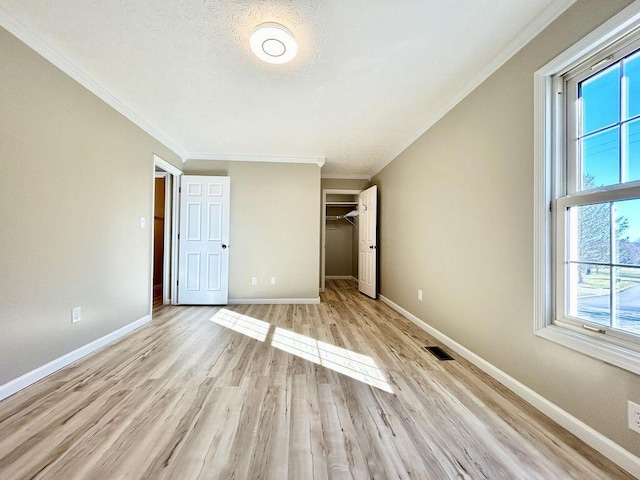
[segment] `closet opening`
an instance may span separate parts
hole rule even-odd
[[[326,279],[350,279],[354,281],[358,281],[358,247],[359,243],[358,206],[360,190],[349,190],[323,189],[322,218],[322,241],[321,280],[320,291],[324,292]]]

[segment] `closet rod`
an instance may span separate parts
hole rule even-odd
[[[355,226],[355,222],[351,219],[358,216],[358,211],[354,210],[344,215],[334,216],[326,216],[326,220],[330,221],[345,220],[352,224],[354,226]]]

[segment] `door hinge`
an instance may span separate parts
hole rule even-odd
[[[179,188],[179,193],[183,192],[182,191],[182,189],[180,186]]]
[[[177,238],[179,241],[180,237],[180,233],[178,233]]]

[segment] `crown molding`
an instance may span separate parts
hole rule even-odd
[[[366,180],[370,181],[372,177],[368,174],[359,174],[341,173],[343,174],[337,173],[328,173],[320,175],[322,179],[334,179],[357,180]]]
[[[288,156],[258,155],[247,155],[225,154],[198,152],[187,152],[182,157],[183,162],[190,160],[203,160],[220,161],[243,162],[279,163],[310,164],[316,164],[321,168],[326,162],[326,157],[310,157]]]
[[[177,176],[179,176],[183,174],[182,170],[181,170],[170,163],[166,161],[157,155],[153,153],[154,165],[159,167],[167,173]]]
[[[325,157],[266,156],[260,155],[230,155],[211,153],[186,152],[84,72],[72,64],[69,60],[0,8],[0,25],[58,68],[165,146],[181,157],[183,161],[199,159],[206,160],[240,161],[315,164],[322,168],[326,161]],[[369,179],[377,174],[436,123],[469,94],[576,1],[577,0],[556,0],[544,10],[515,38],[474,78],[445,104],[423,125],[403,142],[373,170],[373,174],[358,178]],[[340,178],[351,178],[341,174]],[[322,178],[332,178],[327,175]]]
[[[431,116],[429,120],[403,142],[384,160],[374,170],[372,177],[376,175],[410,146],[474,90],[486,80],[520,50],[536,37],[549,25],[577,1],[575,0],[557,0],[549,5],[494,57],[492,61],[455,94]]]
[[[143,130],[179,156],[183,156],[183,150],[169,139],[161,132],[145,120],[83,71],[74,65],[65,57],[41,39],[30,30],[12,17],[0,7],[0,27],[5,29],[63,72]]]

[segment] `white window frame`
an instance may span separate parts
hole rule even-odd
[[[557,265],[564,262],[565,234],[565,214],[554,215],[556,211],[565,212],[568,206],[579,205],[585,200],[583,195],[566,196],[565,187],[568,181],[565,177],[566,151],[564,137],[564,106],[562,86],[555,78],[566,73],[587,60],[598,60],[598,55],[607,57],[607,48],[635,29],[640,28],[640,1],[636,1],[597,29],[536,72],[534,76],[534,140],[535,174],[534,277],[534,330],[537,335],[640,375],[640,342],[631,342],[621,337],[577,327],[563,321],[564,313],[557,315],[556,301],[559,295],[564,295],[564,272]],[[591,200],[608,201],[625,198],[627,193],[622,194],[619,186],[601,189]],[[562,294],[557,292],[556,287],[561,287]]]

